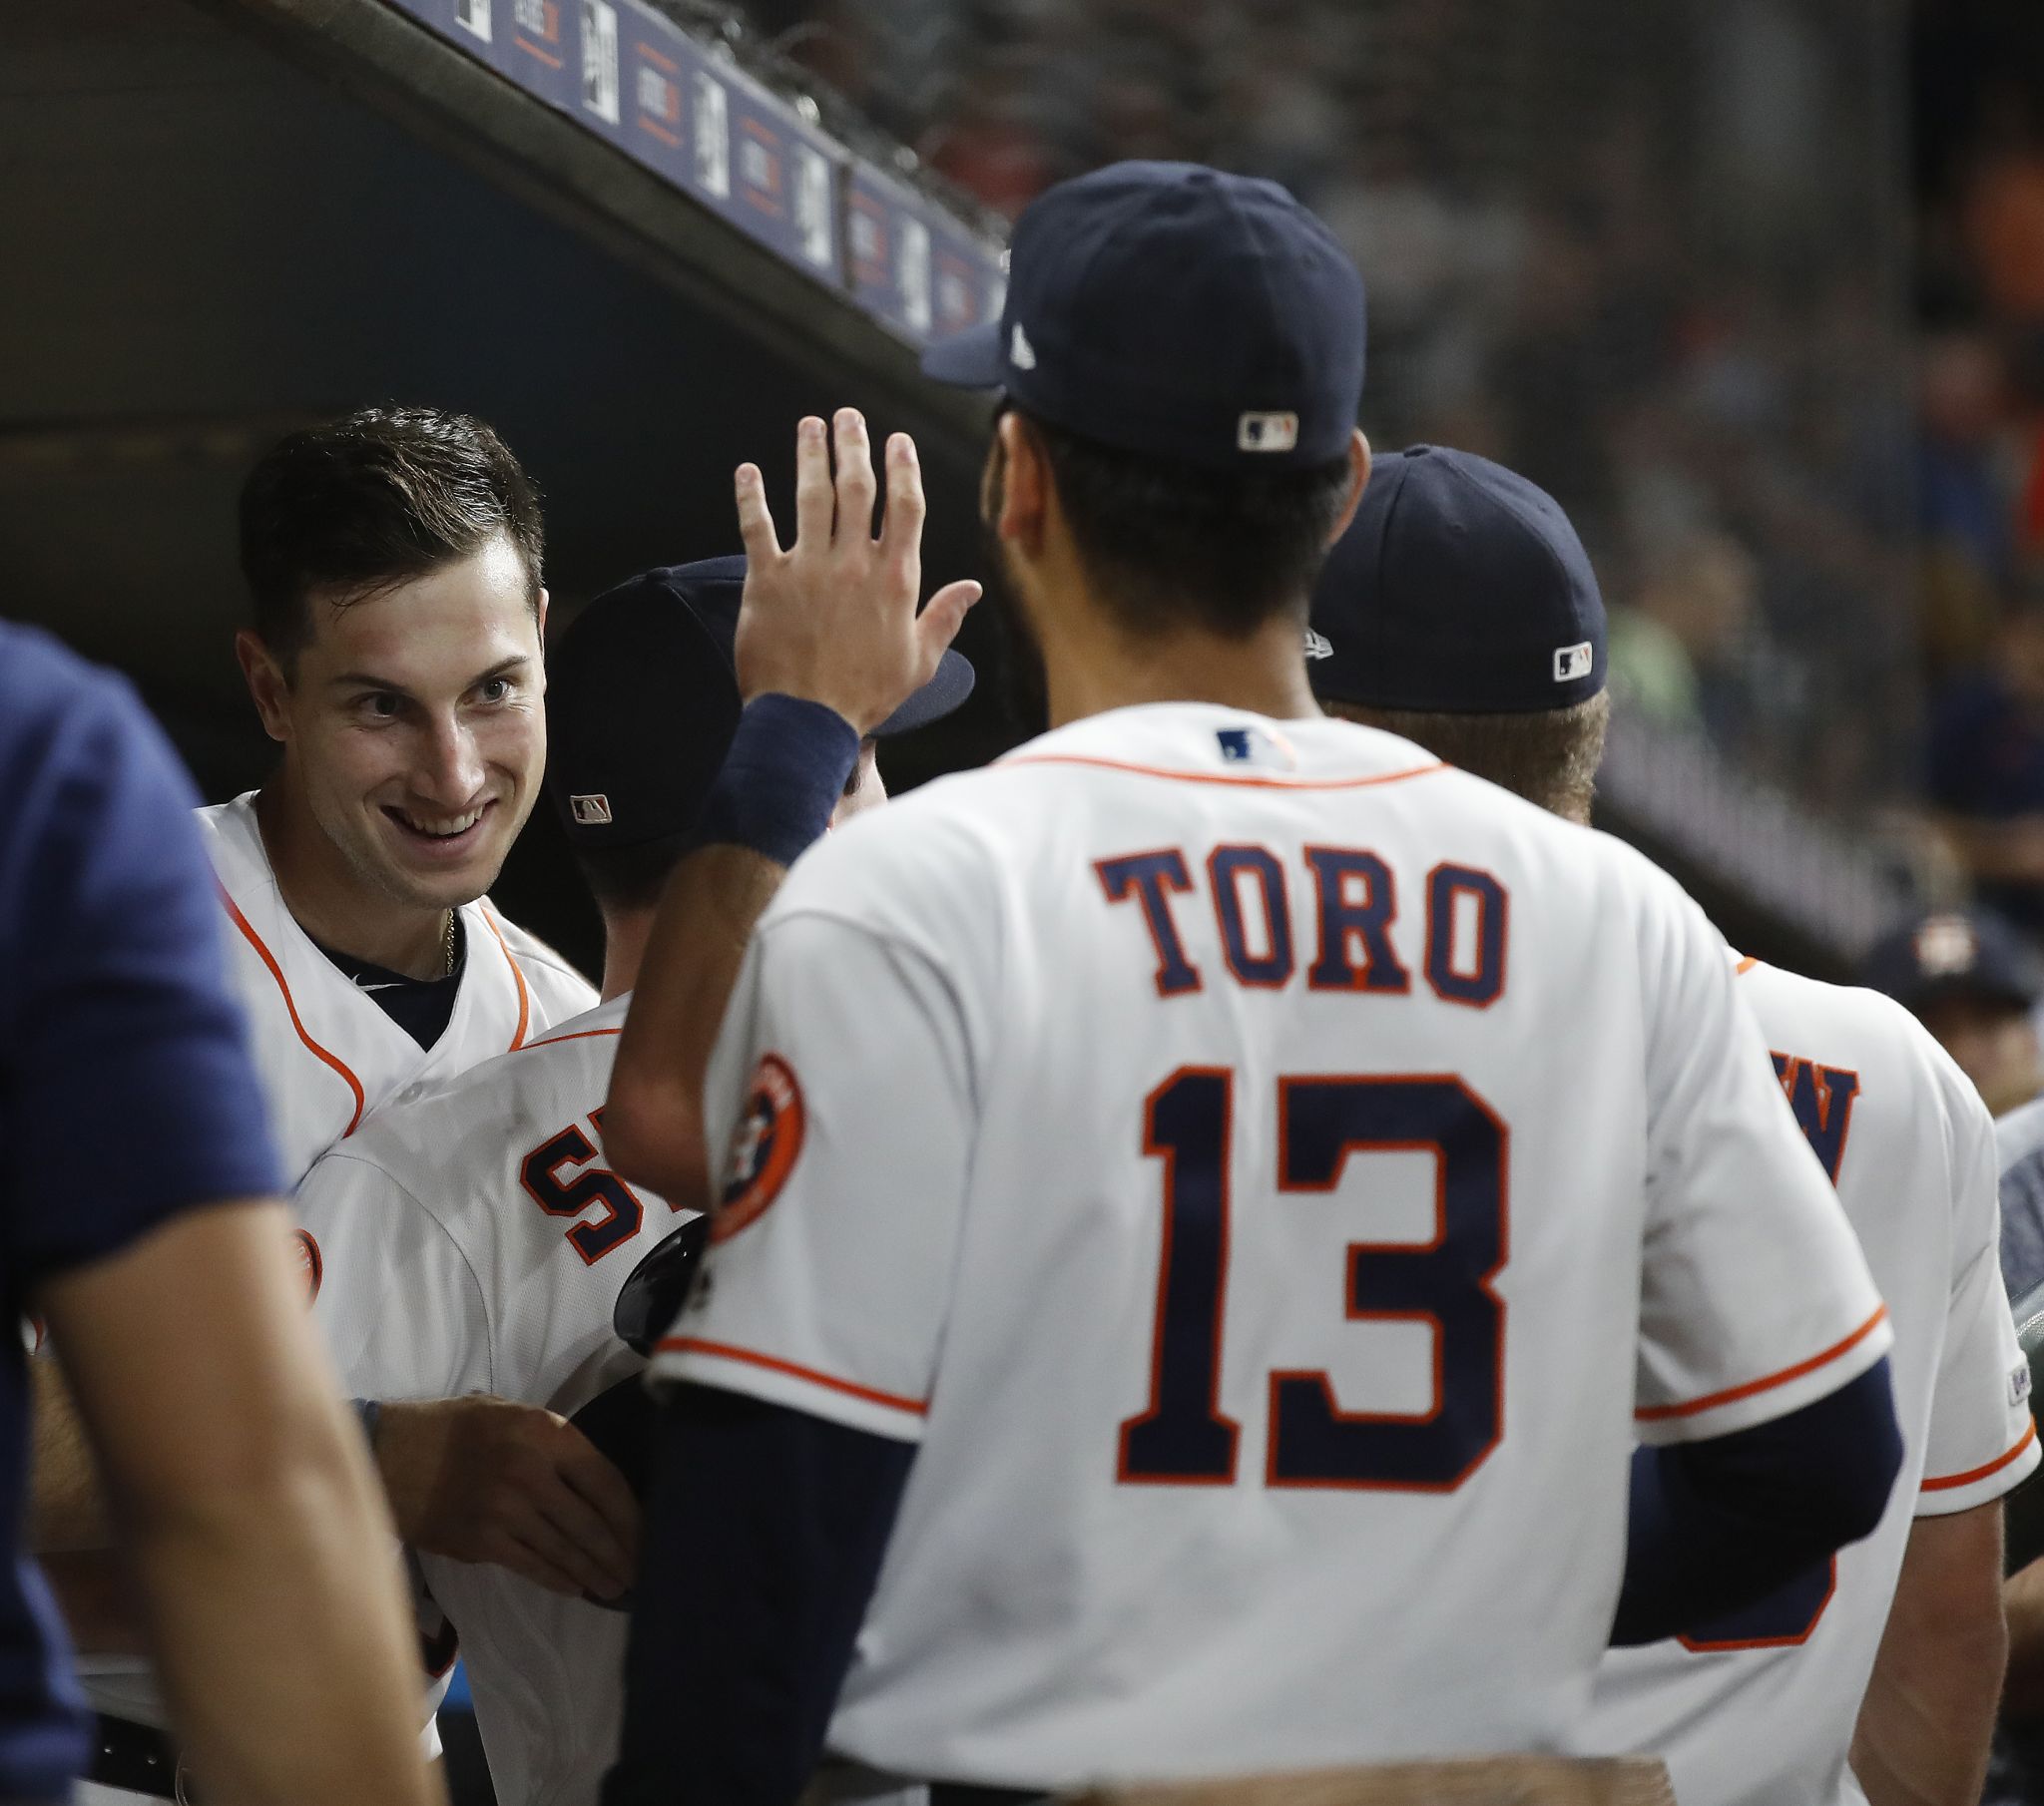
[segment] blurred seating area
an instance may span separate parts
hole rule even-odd
[[[2044,919],[2044,108],[2008,74],[2044,70],[2044,13],[2030,0],[1919,0],[1916,8],[1803,0],[747,0],[754,27],[945,176],[1010,216],[1050,181],[1118,156],[1194,157],[1278,177],[1317,209],[1353,249],[1371,287],[1372,361],[1365,425],[1381,445],[1437,440],[1495,455],[1553,490],[1585,534],[1614,610],[1613,687],[1636,732],[1705,746],[1748,792],[1780,798],[1921,897],[1952,902],[1980,886],[2035,930]]]
[[[1922,636],[1929,700],[1926,771],[1927,794],[1981,897],[2037,937],[2044,929],[2044,10],[1997,0],[1921,6],[1910,60],[1916,84],[1916,181],[1920,199],[1919,311],[1921,342],[1916,482]]]

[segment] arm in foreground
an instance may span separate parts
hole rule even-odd
[[[710,1161],[701,1103],[709,1059],[751,935],[796,855],[823,830],[857,756],[858,740],[929,679],[980,591],[976,583],[949,584],[917,614],[924,499],[913,443],[897,433],[885,448],[886,508],[881,533],[871,531],[877,491],[865,421],[846,408],[835,417],[836,472],[832,474],[829,436],[821,419],[804,418],[796,436],[795,544],[782,552],[757,466],[740,466],[735,488],[749,567],[735,645],[740,689],[749,705],[696,837],[704,844],[679,865],[664,894],[620,1041],[604,1123],[605,1146],[618,1173],[657,1192],[678,1208],[711,1209]]]
[[[1654,1642],[1763,1597],[1835,1550],[1871,1533],[1882,1515],[1903,1454],[1884,1357],[1838,1389],[1779,1419],[1711,1439],[1640,1449],[1634,1453],[1624,1581],[1611,1637],[1614,1646]]]
[[[815,1766],[915,1454],[914,1446],[763,1401],[683,1383],[661,1413],[647,1551],[632,1618],[622,1752],[602,1792],[603,1806],[793,1806]]]
[[[415,1663],[385,1512],[361,1446],[282,1254],[289,1226],[280,1206],[245,1204],[191,1211],[108,1258],[77,1267],[46,1283],[40,1296],[105,1477],[116,1526],[133,1561],[175,1717],[214,1800],[340,1806],[365,1799],[421,1806],[442,1796],[418,1755]]]
[[[1957,1514],[1916,1518],[1852,1744],[1851,1765],[1872,1806],[1972,1806],[1981,1796],[2008,1643],[2000,1596],[2002,1552],[2001,1507],[1997,1501]]]

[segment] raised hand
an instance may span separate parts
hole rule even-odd
[[[917,615],[921,579],[920,546],[925,506],[914,442],[905,434],[891,435],[885,450],[885,517],[879,535],[872,533],[876,486],[866,422],[849,407],[834,418],[835,478],[832,474],[831,439],[821,418],[804,417],[797,428],[794,544],[782,551],[758,467],[747,463],[736,471],[738,512],[748,558],[748,574],[737,632],[736,661],[741,693],[748,699],[772,691],[821,702],[843,715],[863,736],[930,678],[982,588],[974,581],[950,583]]]

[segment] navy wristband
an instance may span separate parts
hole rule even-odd
[[[824,831],[859,758],[860,737],[850,722],[823,703],[769,692],[749,702],[691,839],[693,845],[730,844],[745,846],[789,867]]]

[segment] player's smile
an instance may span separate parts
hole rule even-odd
[[[399,841],[414,857],[435,862],[456,862],[468,858],[493,829],[497,802],[491,798],[461,813],[448,815],[400,805],[383,805],[382,813],[395,827]]]

